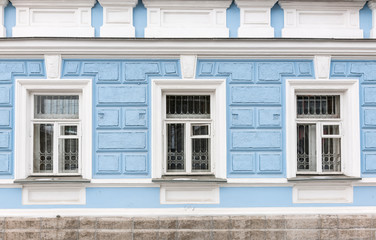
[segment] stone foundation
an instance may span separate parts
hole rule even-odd
[[[28,218],[12,217],[0,218],[0,240],[6,240],[133,240],[234,240],[241,239],[264,240],[268,239],[285,240],[296,239],[303,240],[314,239],[327,240],[340,239],[375,239],[376,227],[376,216],[372,215],[274,215],[270,216],[207,216],[199,217],[195,216],[173,217],[136,217],[132,218],[122,217],[67,217],[45,218]]]

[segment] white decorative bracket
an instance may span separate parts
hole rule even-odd
[[[100,29],[100,37],[135,37],[135,29],[133,25],[133,9],[136,5],[138,1],[136,0],[99,0],[99,2],[103,8],[103,25]]]
[[[330,75],[330,68],[331,60],[331,56],[327,55],[316,55],[314,58],[315,71],[316,75],[316,79],[329,79]]]
[[[181,55],[180,58],[181,67],[182,77],[184,79],[193,79],[195,76],[196,67],[197,57],[196,55]]]
[[[48,79],[59,79],[61,74],[61,55],[44,55],[46,70],[46,74]]]
[[[224,38],[229,37],[229,30],[226,26],[226,10],[231,4],[233,0],[213,0],[209,1],[193,0],[142,0],[147,10],[147,26],[145,29],[145,37],[160,38],[177,38],[182,37],[191,38],[202,37],[206,38],[211,37],[219,37]]]
[[[91,9],[97,0],[76,0],[72,1],[60,0],[10,0],[16,9],[16,25],[13,29],[13,37],[94,37],[94,29],[91,25]]]
[[[240,26],[238,30],[238,37],[274,37],[274,28],[271,27],[271,17],[270,15],[271,9],[278,0],[235,0],[236,5],[240,8]]]
[[[6,30],[4,26],[4,9],[7,4],[8,4],[8,0],[0,0],[0,37],[6,37]]]
[[[372,38],[376,38],[376,1],[374,0],[370,1],[368,3],[369,8],[372,10],[372,28],[370,32],[370,37]]]

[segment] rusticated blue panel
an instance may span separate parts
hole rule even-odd
[[[232,86],[231,91],[232,103],[243,104],[251,103],[256,104],[280,104],[281,100],[281,90],[280,86],[262,86],[259,85],[255,86]]]
[[[11,127],[11,109],[0,109],[0,127],[2,128],[6,128]]]
[[[125,154],[124,157],[125,167],[125,171],[126,173],[141,174],[147,174],[147,166],[146,155],[142,155],[138,154],[139,155],[129,154]]]
[[[233,108],[232,111],[231,124],[232,122],[231,126],[236,127],[252,127],[253,125],[253,109],[247,108]]]
[[[251,173],[255,172],[255,154],[253,153],[233,153],[232,156],[232,166],[231,164],[232,169],[231,173]]]
[[[11,166],[10,159],[10,154],[8,153],[0,153],[0,175],[9,174],[11,174],[10,167]]]
[[[259,63],[258,66],[258,80],[261,81],[280,81],[281,79],[281,75],[284,74],[293,74],[294,72],[294,67],[293,63]]]
[[[136,108],[138,109],[132,108],[128,108],[124,109],[124,120],[125,118],[124,126],[127,127],[133,127],[131,126],[137,127],[135,126],[142,127],[146,127],[147,120],[146,122],[147,117],[146,114],[147,112],[145,108]]]
[[[213,72],[214,68],[214,64],[216,63],[205,63],[207,62],[201,64],[200,72],[200,75],[211,75],[215,72]]]
[[[10,89],[11,91],[11,86],[9,85],[0,85],[0,105],[10,105],[11,103],[11,94]]]
[[[8,131],[0,131],[0,149],[4,149],[9,150],[11,141],[10,138],[10,132]]]
[[[364,172],[367,173],[376,173],[376,152],[373,152],[369,153],[365,153],[364,155],[365,167]]]
[[[350,73],[353,74],[362,74],[363,76],[363,80],[366,81],[376,81],[376,62],[361,62],[359,63],[353,63],[351,64]]]
[[[97,125],[98,127],[113,128],[120,128],[120,109],[118,108],[102,108],[97,110]]]
[[[253,77],[253,63],[246,63],[239,62],[235,63],[220,63],[218,69],[218,74],[223,75],[231,75],[231,79],[237,81],[252,81]]]
[[[365,86],[363,90],[364,92],[364,104],[371,105],[376,105],[376,86],[372,87],[367,85],[368,86]]]
[[[120,154],[110,153],[112,154],[98,154],[97,161],[98,161],[97,174],[109,173],[114,174],[120,174],[121,172]]]
[[[282,170],[282,155],[279,153],[260,153],[258,157],[259,163],[259,171],[265,173],[270,173],[281,172]]]
[[[282,145],[282,135],[281,131],[242,131],[236,130],[238,131],[233,131],[232,136],[232,145],[233,149],[265,149],[276,150],[281,149]]]
[[[105,150],[111,149],[116,150],[127,150],[136,149],[142,150],[146,149],[147,140],[146,133],[147,132],[99,132],[98,135],[98,149]]]
[[[346,67],[346,63],[340,62],[338,63],[332,63],[332,74],[338,75],[342,75],[341,76],[346,74],[347,72]]]
[[[80,74],[81,62],[75,61],[70,61],[65,63],[64,68],[63,75],[66,76],[78,76]],[[95,73],[97,73],[96,71]]]
[[[0,81],[9,81],[12,79],[12,75],[15,74],[25,74],[25,64],[22,62],[6,62],[4,63],[0,62]]]
[[[99,82],[104,81],[120,81],[120,62],[108,62],[104,63],[85,63],[83,69],[83,73],[88,75],[97,74]]]
[[[176,62],[166,62],[168,63],[164,63],[162,64],[164,71],[165,75],[172,75],[176,76],[178,73],[178,67]]]
[[[375,127],[376,127],[376,108],[366,108],[368,109],[364,109],[364,121],[363,126],[370,127],[370,126]]]
[[[107,104],[111,103],[111,104],[115,103],[128,104],[136,103],[141,104],[146,104],[147,99],[146,94],[146,86],[101,86],[99,87],[98,88],[98,103],[101,104]]]
[[[281,112],[281,108],[261,108],[263,109],[258,109],[258,126],[263,128],[272,127],[281,127],[282,117]]]
[[[308,63],[299,63],[298,66],[299,76],[311,76],[312,74],[311,69],[311,65]]]
[[[160,73],[159,64],[157,63],[150,63],[146,64],[142,62],[138,63],[126,63],[125,66],[125,80],[128,81],[146,81],[147,77],[147,75],[157,75]]]
[[[363,131],[364,139],[364,148],[365,150],[369,150],[371,149],[376,150],[376,131],[374,130],[366,130],[368,131]]]

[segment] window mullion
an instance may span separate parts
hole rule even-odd
[[[316,165],[317,167],[316,171],[319,173],[322,173],[322,124],[318,122],[316,125],[316,157],[317,161]]]
[[[186,129],[185,134],[186,132],[186,139],[185,137],[186,142],[185,147],[186,147],[185,151],[186,161],[186,172],[188,173],[192,173],[192,151],[191,128],[191,123],[187,122],[185,125]]]
[[[58,166],[59,160],[58,162],[59,152],[58,148],[59,130],[59,125],[56,121],[54,124],[53,142],[53,172],[54,174],[58,174]]]

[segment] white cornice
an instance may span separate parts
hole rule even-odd
[[[211,8],[209,9],[218,8],[227,8],[231,5],[232,1],[233,0],[203,0],[205,1],[199,0],[142,0],[146,8],[167,8],[182,9],[191,8],[196,9]]]
[[[96,2],[96,0],[76,0],[72,1],[62,0],[10,0],[15,7],[21,7],[42,8],[50,8],[53,6],[54,8],[59,7],[75,8],[80,7],[93,7]]]
[[[277,0],[235,0],[236,5],[241,8],[245,7],[254,8],[269,8],[273,7]]]
[[[349,8],[362,8],[366,2],[366,0],[352,0],[348,1],[336,0],[326,1],[328,0],[317,0],[305,1],[297,0],[293,1],[289,0],[279,0],[278,2],[280,6],[284,9],[286,8],[290,8],[310,11],[311,10],[321,9],[325,10],[329,10],[333,9],[338,10],[345,10]]]
[[[119,6],[123,7],[125,6],[129,7],[133,7],[137,5],[138,0],[98,0],[101,6],[103,7],[112,6],[114,7]]]
[[[126,56],[139,57],[150,57],[159,58],[175,56],[178,59],[182,54],[197,55],[199,59],[204,57],[226,58],[236,57],[253,58],[308,58],[312,59],[316,55],[329,55],[333,58],[362,59],[376,59],[376,40],[359,40],[309,39],[190,39],[104,39],[82,38],[17,38],[15,39],[0,39],[0,58],[17,58],[17,56],[30,56],[40,55],[42,59],[44,54],[55,54],[68,55],[72,57],[86,57],[113,58]]]

